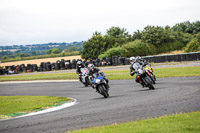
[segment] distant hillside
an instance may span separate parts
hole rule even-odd
[[[25,45],[21,45],[5,46],[0,46],[0,54],[1,58],[3,56],[13,57],[17,56],[21,53],[24,53],[26,57],[27,56],[32,56],[41,55],[45,55],[47,50],[54,48],[59,48],[61,51],[66,50],[72,47],[76,47],[76,50],[79,51],[82,49],[83,45],[83,41],[79,42],[75,42],[69,43],[62,42],[64,43],[55,43],[39,44]]]

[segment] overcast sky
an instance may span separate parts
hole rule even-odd
[[[19,45],[44,43],[55,42],[87,41],[92,35],[96,31],[100,32],[104,35],[107,29],[111,28],[113,26],[118,26],[126,29],[132,35],[134,31],[143,30],[144,27],[148,25],[163,26],[167,25],[172,26],[178,23],[187,21],[194,22],[200,19],[200,0],[0,0],[0,46],[7,45]]]

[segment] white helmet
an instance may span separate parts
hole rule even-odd
[[[77,61],[77,66],[81,66],[82,65],[82,61],[80,60]]]
[[[141,58],[142,57],[138,56],[136,57],[136,61],[137,59],[141,60]]]
[[[93,64],[89,64],[88,67],[89,70],[93,70],[94,69],[94,65]]]
[[[135,57],[130,57],[130,63],[134,63],[135,59]]]
[[[139,56],[138,55],[135,59],[136,63],[137,61],[140,62],[142,58]]]

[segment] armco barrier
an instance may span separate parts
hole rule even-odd
[[[187,53],[172,55],[163,55],[153,56],[149,56],[141,57],[144,59],[148,61],[149,62],[159,63],[166,62],[176,61],[174,62],[179,61],[187,61],[200,60],[200,52],[193,52],[191,53]]]

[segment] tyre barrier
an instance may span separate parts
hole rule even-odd
[[[66,60],[65,63],[65,69],[71,69],[71,61],[70,60]]]
[[[61,59],[62,60],[58,60],[54,63],[46,62],[41,62],[39,66],[36,65],[38,64],[27,64],[26,66],[23,64],[15,66],[16,65],[9,66],[5,66],[5,68],[0,67],[0,75],[9,74],[16,74],[22,72],[36,72],[40,71],[41,72],[45,71],[60,70],[76,69],[76,65],[77,61],[82,60],[80,59],[67,60]],[[186,53],[173,55],[161,55],[151,56],[147,56],[141,57],[144,59],[151,63],[151,62],[158,63],[176,61],[174,62],[187,61],[200,60],[200,52],[194,52],[190,53]],[[129,58],[125,57],[114,56],[111,58],[105,58],[93,60],[89,60],[89,61],[84,60],[83,62],[85,65],[86,66],[91,63],[98,67],[101,66],[112,66],[125,65],[129,65],[130,63]]]
[[[97,57],[95,64],[94,65],[98,67],[101,66],[101,62],[103,62],[98,58]]]
[[[65,61],[66,60],[62,59],[61,58],[60,65],[61,70],[64,70],[65,68]]]
[[[73,59],[71,64],[71,68],[74,69],[76,68],[76,61],[77,63],[76,59]]]

